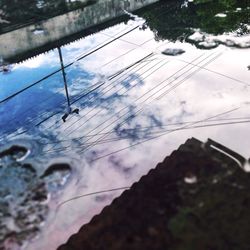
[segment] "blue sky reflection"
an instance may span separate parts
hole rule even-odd
[[[0,108],[1,118],[1,134],[10,140],[17,139],[29,140],[31,138],[40,148],[39,154],[32,153],[29,160],[47,165],[52,159],[63,157],[70,159],[75,172],[75,177],[61,194],[50,201],[51,211],[46,228],[39,239],[29,245],[26,249],[53,249],[97,213],[116,196],[122,191],[117,191],[103,197],[90,197],[72,201],[56,210],[58,204],[77,195],[99,190],[125,186],[129,186],[175,149],[188,138],[193,136],[204,141],[210,137],[249,158],[250,140],[246,139],[250,132],[248,123],[250,119],[249,108],[249,72],[246,67],[249,63],[249,49],[236,49],[220,46],[212,50],[200,50],[190,44],[165,41],[155,42],[153,33],[148,29],[144,31],[138,29],[116,41],[99,51],[74,64],[66,70],[71,100],[84,96],[72,105],[80,109],[80,113],[71,115],[64,124],[61,119],[66,107],[62,76],[57,74],[18,97],[7,102]],[[8,87],[12,79],[18,77],[22,84],[15,84],[6,89],[5,96],[25,85],[26,80],[33,81],[58,66],[58,57],[55,51],[13,68],[8,77],[1,75]],[[127,25],[121,24],[95,35],[68,45],[63,48],[66,63],[70,62],[80,53],[84,53],[104,39],[121,31]],[[175,57],[165,56],[160,53],[167,48],[179,48],[185,50],[184,54]],[[40,121],[45,117],[54,113],[58,112],[38,126],[34,128],[34,121]],[[20,136],[11,137],[22,129],[28,131]],[[137,25],[137,21],[129,21],[129,27]],[[83,94],[104,83],[88,95]],[[37,67],[29,67],[26,65],[36,65],[37,61]],[[113,79],[108,78],[116,73]],[[45,100],[51,96],[50,102]],[[24,114],[26,108],[29,112]]]

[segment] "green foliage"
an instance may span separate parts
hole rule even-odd
[[[167,39],[171,41],[182,40],[194,32],[194,29],[198,29],[206,33],[216,35],[222,34],[226,32],[234,32],[238,35],[242,35],[250,32],[247,26],[250,21],[250,16],[249,1],[247,0],[195,0],[194,2],[190,2],[187,7],[183,7],[182,2],[184,1],[162,1],[154,6],[141,13],[141,15],[145,18],[150,29],[154,31],[156,40],[163,40]],[[215,16],[220,13],[227,15],[225,17]]]

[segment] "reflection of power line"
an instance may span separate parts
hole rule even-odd
[[[207,66],[209,64],[215,60],[223,54],[221,53],[219,53],[219,54],[215,56],[215,57],[211,59],[203,65],[197,69],[193,72],[191,73],[182,80],[179,82],[175,84],[170,88],[164,92],[159,96],[158,95],[157,100],[161,99],[164,96],[176,88],[180,85],[182,84],[188,79],[196,73],[200,71],[202,68],[203,67]],[[193,69],[195,66],[192,67],[192,68]]]
[[[54,94],[52,94],[52,95],[42,101],[42,103],[43,103],[48,100],[54,97]],[[98,44],[95,48],[98,48],[96,47],[103,45],[101,44],[105,44],[105,43],[110,40],[108,39],[103,42]],[[118,34],[117,32],[115,36],[119,35],[122,32],[128,28],[124,28],[126,29],[122,29],[122,31],[119,31]],[[24,130],[26,131],[23,131],[17,134],[18,135],[25,133],[28,130]],[[51,116],[50,114],[48,118],[47,116],[44,120],[44,121],[48,120]],[[39,125],[44,122],[42,121],[41,121],[37,124]],[[45,113],[44,114],[43,112],[41,116],[46,114],[47,113],[49,113],[49,111]],[[13,118],[8,122],[10,122],[16,119],[14,118]],[[30,110],[30,108],[25,109],[29,112]],[[21,114],[23,115],[28,112],[24,112],[24,113]],[[82,93],[82,96],[86,93],[85,91],[83,95]],[[63,103],[65,102],[61,103],[61,105],[65,104]],[[77,60],[75,58],[75,61],[73,63]],[[83,56],[83,55],[84,54],[80,55]],[[49,77],[51,76],[49,75],[48,75]],[[35,81],[34,85],[36,83]],[[118,56],[117,59],[119,58]],[[52,116],[54,116],[53,114]],[[64,70],[64,67],[63,68]]]
[[[91,116],[91,117],[84,121],[84,123],[80,124],[80,127],[78,124],[78,126],[77,130],[78,129],[84,125],[88,121],[92,118],[93,118],[101,112],[103,111],[100,110],[98,111]],[[160,61],[161,62],[156,62],[156,64],[155,64],[151,67],[149,68],[151,69],[147,69],[141,74],[139,75],[142,76],[150,70],[156,66],[160,63],[162,62]],[[144,80],[157,70],[168,62],[166,62],[162,65],[161,65],[156,69],[145,77],[140,80]],[[75,123],[80,121],[83,117],[80,118],[76,121],[68,126],[64,131],[68,129],[74,125]],[[86,115],[90,114],[92,112],[96,109],[97,105],[95,105],[95,107],[90,110]],[[133,86],[127,89],[123,95],[136,86],[136,85]],[[121,87],[117,92],[124,88],[125,87]],[[73,133],[74,131],[75,130],[72,131],[71,130],[69,134]]]
[[[166,79],[165,79],[158,84],[154,87],[135,100],[135,102],[139,100],[147,94],[151,92],[155,89],[162,85],[162,84],[176,75],[184,69],[189,67],[186,65],[180,69]],[[117,121],[112,121],[110,124],[103,128],[100,132],[104,131],[106,128],[110,127],[113,123],[118,121],[127,114],[130,112],[128,111],[120,117],[115,120]],[[110,116],[108,119],[97,126],[89,132],[86,134],[89,134],[94,131],[105,123],[110,120]],[[113,115],[112,117],[114,117],[122,111],[127,109],[127,107],[124,107]],[[177,77],[177,79],[183,75],[191,70],[194,66],[189,69]],[[201,63],[202,62],[214,54],[214,53],[209,55],[204,59],[199,63]],[[194,62],[203,56],[204,55],[201,55],[199,56],[192,61]],[[151,97],[157,93],[159,92],[157,90],[157,92],[149,96]],[[176,80],[176,79],[167,84],[167,86]],[[52,147],[51,149],[47,150],[48,153],[50,151],[54,148]],[[142,105],[145,101],[145,100],[139,104]],[[70,146],[66,147],[60,148],[63,149],[70,147]],[[124,123],[130,116],[123,121]],[[94,144],[96,142],[93,142],[93,146]],[[148,99],[147,97],[146,101]],[[100,139],[102,139],[101,137]],[[141,113],[141,110],[140,111]],[[79,129],[79,126],[78,127]]]
[[[116,188],[105,190],[97,191],[81,195],[73,197],[73,198],[66,200],[62,202],[57,206],[56,210],[57,210],[62,206],[71,201],[76,200],[80,198],[81,198],[94,195],[105,193],[112,192],[116,191],[129,189],[131,187],[118,187],[120,188]]]
[[[120,187],[118,188],[109,189],[105,189],[98,191],[92,192],[76,196],[73,197],[62,202],[57,206],[56,210],[58,211],[60,208],[62,206],[72,201],[82,198],[94,195],[98,195],[99,194],[112,192],[122,190],[126,190],[132,188],[130,187]],[[166,135],[166,131],[168,133],[174,132],[179,130],[188,129],[200,128],[212,126],[229,125],[235,124],[246,123],[250,122],[250,120],[246,121],[238,122],[232,122],[215,124],[201,125],[193,126],[191,127],[179,128],[175,130],[166,130],[164,134],[160,135],[161,136],[162,136]],[[116,153],[119,153],[116,151],[107,154],[96,158],[92,161],[96,161],[107,157]],[[120,152],[129,148],[122,148],[124,149],[120,149],[119,151]],[[129,147],[133,147],[138,145],[132,145]],[[150,139],[152,139],[151,137]]]
[[[141,44],[140,45],[136,45],[136,46],[141,48],[143,45],[152,40],[153,39],[149,39],[147,40]],[[121,56],[125,55],[136,49],[137,48],[134,48],[128,51],[122,55]],[[116,58],[112,60],[111,61],[101,66],[103,67],[115,60],[119,59],[117,58]],[[102,96],[108,92],[106,90],[102,95]],[[164,45],[161,45],[157,47],[156,50],[160,47]],[[113,87],[114,88],[114,86],[110,88],[110,91]],[[86,113],[89,114],[89,113],[90,112]],[[165,44],[164,42],[163,44]]]
[[[35,126],[39,126],[40,125],[44,122],[48,120],[54,116],[60,113],[60,111],[57,112],[52,114],[51,114],[43,119],[43,120],[36,123]],[[78,98],[77,96],[76,99],[71,101],[72,105],[74,103],[85,96],[86,96],[86,92],[93,92],[98,88],[94,88],[89,91],[84,91],[82,95],[81,93]],[[125,55],[138,48],[132,48],[134,49],[130,50],[123,54],[115,58],[102,66],[103,67],[115,60],[116,60]],[[153,39],[149,39],[140,44],[134,44],[138,47],[141,47],[148,42],[152,40]],[[26,133],[29,129],[22,131],[17,134],[11,136],[13,137]],[[50,113],[50,111],[46,111],[41,114],[41,117],[47,114],[48,113]],[[49,98],[47,98],[44,100],[42,101],[44,102],[54,97],[53,96],[52,94]],[[158,49],[158,47],[163,46],[162,44],[155,49]],[[64,102],[60,104],[58,105],[63,105],[64,103]],[[28,108],[27,111],[30,111],[30,108]],[[122,32],[118,32],[116,35],[120,33]],[[31,121],[29,121],[24,124],[26,124]],[[65,106],[58,107],[62,108]],[[21,114],[23,115],[25,112]],[[11,119],[14,120],[15,118]],[[124,31],[123,29],[122,31]]]
[[[136,69],[141,62],[146,62],[146,64],[141,66],[139,69],[140,69],[146,66],[148,63],[146,59],[147,59],[153,55],[153,53],[150,53],[150,54],[146,56],[134,63],[126,67],[122,70],[120,70],[107,78],[111,82],[103,89],[105,89],[114,83],[117,82],[117,84],[118,84],[117,80],[121,79],[124,75],[125,77],[127,73],[134,69]],[[107,82],[102,82],[97,85],[93,86],[92,85],[92,89],[77,96],[76,97],[75,99],[71,101],[71,104],[73,104],[77,102],[81,99],[87,96],[91,93],[95,91],[104,85]],[[62,112],[60,111],[50,114],[49,116],[45,118],[41,121],[33,125],[36,127],[40,125],[54,116]],[[20,132],[17,134],[11,136],[11,138],[25,133],[30,129],[27,129],[27,130]],[[49,127],[49,128],[53,127],[53,125]],[[125,73],[123,76],[122,74],[125,72]],[[107,93],[110,89],[109,90],[105,92]],[[116,77],[120,75],[120,77]],[[126,76],[125,80],[127,78]],[[104,94],[105,93],[101,94],[104,95]],[[64,103],[65,102],[61,103],[64,104]],[[125,71],[128,70],[127,72]],[[111,81],[114,80],[116,81]]]
[[[195,73],[198,71],[194,71],[196,72],[193,72],[184,78],[184,79],[174,85],[179,85],[183,83],[188,79]],[[143,101],[140,105],[144,104],[144,103],[160,91],[166,87],[166,86],[163,86],[161,89],[152,94]],[[83,150],[89,149],[89,148],[94,146],[97,141],[98,143],[98,140],[105,138],[107,135],[104,136],[98,139],[94,142],[92,143],[94,144],[89,147],[88,147]],[[135,114],[133,114],[134,116],[137,115],[142,112],[145,107],[146,106],[142,106],[142,108],[138,110]],[[120,125],[124,124],[129,118],[130,120],[130,116],[128,116]],[[153,99],[148,103],[145,105],[148,105],[153,101],[158,99],[158,97],[157,97]],[[178,78],[184,74],[190,71],[192,68],[183,73],[179,76],[176,78]],[[208,62],[208,63],[215,59],[220,55],[218,55],[216,56]],[[157,85],[159,86],[167,80],[163,80],[160,84]],[[175,80],[174,80],[167,84],[167,86],[169,85],[173,82],[175,82]],[[105,128],[100,131],[103,131],[110,126],[106,126]],[[205,58],[209,58],[209,56]],[[118,121],[120,118],[116,120]],[[201,60],[204,61],[204,60],[205,59]],[[150,91],[151,93],[151,90]]]
[[[79,126],[76,128],[80,128],[78,127],[82,126],[90,120],[95,117],[96,117],[96,115],[100,113],[103,110],[98,110],[100,111],[95,112],[91,117],[84,121],[84,123],[83,123]],[[87,114],[91,114],[96,108],[97,107],[93,107],[89,112],[86,113],[84,117],[86,117]],[[145,77],[141,80],[144,80],[152,74],[152,72],[150,73]],[[125,93],[132,89],[132,88],[136,86],[132,86],[132,87],[126,90]],[[149,69],[151,69],[159,64],[159,62],[158,62],[154,65],[152,65],[154,66]],[[165,63],[156,69],[157,70],[165,64],[169,62],[165,62]],[[141,76],[145,73],[149,71],[147,70],[141,74],[139,75]],[[79,122],[79,118],[78,120],[74,123]],[[71,130],[69,134],[73,133],[72,132]],[[52,146],[52,148],[50,150],[54,148]],[[72,125],[71,123],[70,127]],[[96,104],[95,106],[97,106]],[[155,73],[155,70],[154,71]]]
[[[203,125],[199,125],[195,126],[197,124],[207,122],[208,120],[216,118],[233,112],[239,109],[240,108],[235,108],[228,111],[200,120],[198,120],[180,127],[173,129],[167,129],[164,131],[160,131],[157,133],[159,134],[152,137],[143,140],[126,147],[117,150],[102,156],[98,157],[91,161],[95,161],[120,152],[133,147],[144,143],[161,137],[174,132],[189,129],[198,128],[202,128],[212,126],[239,124],[249,123],[250,121],[250,120],[237,122],[220,123],[214,124]],[[106,140],[100,141],[99,140],[97,144],[94,145],[105,143],[109,143],[115,141],[126,140],[127,138],[116,138],[113,140]],[[59,150],[54,150],[54,152],[61,152],[61,149],[57,149]],[[74,148],[82,148],[82,146],[78,146]],[[91,146],[93,144],[89,143],[90,147]],[[152,136],[155,133],[151,133]]]
[[[147,134],[143,139],[147,138],[147,139],[151,138],[152,135],[163,134],[164,134],[167,132],[175,132],[185,130],[202,128],[215,127],[229,125],[234,125],[245,124],[250,123],[250,120],[246,120],[242,121],[228,122],[215,123],[203,125],[198,125],[194,126],[190,125],[190,127],[183,128],[167,129],[163,129],[158,131],[154,131],[147,133]],[[107,139],[99,140],[98,143],[95,144],[98,145],[114,142],[131,139],[133,139],[131,135],[127,135],[127,136],[116,137]],[[82,145],[80,146],[76,146],[73,148],[82,148],[83,144],[85,146],[90,146],[93,144],[91,143],[82,143]],[[138,132],[146,132],[144,131],[135,131]],[[136,139],[139,140],[143,138],[141,138]],[[47,145],[47,142],[46,144],[43,145]]]
[[[138,48],[134,48],[130,50],[121,55],[102,65],[101,68],[102,68],[114,61],[117,60],[122,57],[126,55],[136,49]],[[81,93],[77,96],[79,97],[75,96],[72,98],[76,97],[76,100],[71,100],[72,104],[74,103],[85,96],[86,96],[86,92],[89,92],[89,91],[85,91]],[[46,121],[51,117],[52,117],[60,112],[58,112],[51,115],[51,114],[47,117],[41,121],[40,121],[34,126],[38,126],[41,124],[45,121]],[[40,102],[43,102],[38,104],[38,105],[46,102],[54,97],[54,94],[52,94],[47,98],[46,98]],[[148,42],[152,40],[153,39],[149,39],[138,45],[135,46],[140,47],[141,47]],[[41,117],[49,113],[49,111],[47,112],[43,112],[41,115]],[[116,34],[113,38],[122,32],[127,29],[127,28],[117,33]],[[28,111],[29,112],[31,108],[28,108],[24,111]],[[26,130],[22,132],[20,133],[22,134],[28,131]],[[22,116],[23,115],[28,112],[22,112]],[[11,121],[15,120],[15,117],[10,120]],[[63,105],[64,103],[65,102],[61,103],[58,105]],[[94,92],[91,89],[90,92]],[[101,42],[98,46],[102,44]],[[107,40],[103,41],[106,42]],[[60,107],[63,108],[63,106]],[[27,124],[27,123],[28,122],[24,123]],[[95,87],[94,90],[96,89]],[[92,87],[94,87],[93,85]],[[19,133],[18,135],[20,135]]]
[[[94,91],[103,85],[104,84],[102,84],[97,87],[91,86],[95,88],[90,89],[92,90],[81,92],[78,96],[74,96],[73,100],[70,102],[73,104],[81,99],[85,96]],[[40,121],[34,126],[38,126],[49,119],[50,118],[54,116],[59,113],[60,113],[60,111],[55,113],[51,114],[47,117],[41,121]],[[42,104],[52,98],[53,98],[54,95],[51,95],[50,97],[43,100],[41,104]],[[118,59],[123,56],[129,52],[130,52],[133,50],[129,51],[124,54],[119,56],[112,60],[111,61],[117,60]],[[26,130],[22,132],[17,134],[12,136],[16,136],[24,133],[28,131]],[[49,113],[49,111],[47,112],[43,112],[41,115],[41,117],[45,115],[47,114],[45,113]],[[107,63],[100,67],[102,67],[106,66],[109,62]],[[27,108],[26,111],[30,111],[30,108]],[[58,105],[63,105],[64,103],[64,102],[60,104]],[[15,120],[15,117],[11,119],[11,120]],[[22,115],[26,113],[28,112],[23,112]],[[110,85],[113,83],[111,82],[109,85]],[[147,41],[143,43],[143,44],[147,42]]]
[[[156,86],[148,91],[134,101],[136,102],[141,99],[153,90],[160,86],[161,85],[172,77],[174,76],[181,71],[181,70],[186,68],[185,66],[179,70],[169,77],[161,82]],[[141,103],[139,104],[141,105],[145,103],[145,102],[156,94],[160,91],[164,89],[166,86],[164,85],[161,89],[156,91],[156,93],[151,94],[148,98]],[[190,69],[189,69],[180,75],[174,80],[169,82],[167,85],[167,86],[169,85],[176,80],[186,73],[190,71],[193,67]],[[195,73],[197,72],[194,72],[192,73],[186,77],[180,82],[177,84],[181,84],[182,83]],[[117,112],[119,113],[123,110],[127,108],[128,107],[126,107]],[[207,63],[209,63],[213,60],[217,58],[218,57],[214,58]],[[208,58],[209,56],[207,57],[201,61],[201,62]],[[120,120],[121,117],[119,117],[117,121]],[[123,116],[129,113],[128,111],[127,113],[123,115]],[[199,57],[194,60],[194,61],[198,59],[199,59]],[[107,120],[106,120],[107,122],[110,118]],[[104,122],[102,124],[106,122],[104,120]],[[91,132],[94,131],[93,129]],[[96,126],[95,130],[97,128]],[[141,113],[141,110],[140,111]]]
[[[138,45],[136,45],[136,47],[129,50],[123,54],[118,57],[115,58],[101,66],[104,67],[109,64],[115,61],[121,57],[122,57],[128,54],[137,49],[138,49],[139,46],[140,48],[144,45],[155,38],[151,38],[142,43]]]
[[[175,85],[170,88],[171,90],[171,91],[177,87],[182,84],[194,74],[198,72],[201,69],[197,69],[197,70],[191,73],[182,80],[181,81],[176,83]],[[152,97],[160,91],[164,89],[166,86],[163,86],[162,88],[155,93],[152,94],[145,100],[141,103],[139,104],[141,105],[143,104]],[[209,61],[202,66],[204,66],[208,64],[214,60],[217,59],[220,54],[219,54],[213,58]],[[148,105],[155,100],[157,100],[163,96],[162,93],[161,95],[153,99],[148,103],[145,105]],[[134,116],[137,115],[142,112],[145,107],[143,107],[135,113]],[[90,147],[93,147],[98,140],[106,137],[106,135],[96,140],[97,141],[92,143],[94,144]],[[120,125],[124,124],[130,117],[129,115]],[[190,71],[192,68],[181,74],[182,75]],[[167,86],[170,84],[176,80],[174,80],[167,84]],[[166,94],[164,91],[164,95],[165,95],[170,92],[169,90]],[[164,79],[164,81],[160,83],[160,85],[166,81]],[[102,131],[109,127],[105,127],[105,128],[100,131]],[[89,149],[89,147],[88,147],[83,150]],[[206,59],[210,57],[208,55],[208,57]],[[176,77],[179,78],[180,76]],[[201,60],[204,61],[204,60],[205,59]]]
[[[145,96],[150,93],[154,90],[158,88],[160,86],[165,82],[170,79],[174,76],[176,75],[184,69],[188,67],[189,66],[184,66],[166,79],[165,79],[159,83],[154,87],[152,88],[135,100],[135,102],[137,102],[143,98]],[[128,114],[129,116],[129,117],[126,118],[124,122],[131,116],[129,115],[130,111],[128,111],[120,117],[115,120],[115,122],[118,122],[120,119]],[[104,122],[93,129],[88,133],[90,133],[94,131],[99,127],[100,127],[105,123],[111,119],[109,118]],[[122,111],[127,109],[127,107],[125,107],[120,110],[114,115],[112,116],[114,117]],[[153,93],[145,100],[138,105],[140,105],[144,104],[146,100],[155,94],[155,93]],[[101,131],[103,131],[111,125],[113,124],[111,123],[102,129]],[[178,76],[177,79],[180,77],[188,71],[185,71],[185,72]],[[194,61],[203,56],[201,55],[202,56],[198,56]],[[171,82],[167,84],[167,85],[171,84]],[[158,91],[155,92],[157,93]],[[175,80],[172,81],[175,81],[176,79]]]
[[[152,56],[154,54],[152,53],[151,53],[136,62],[128,66],[124,69],[112,75],[109,79],[111,80],[109,84],[104,87],[103,90],[111,86],[111,88],[110,88],[101,94],[102,95],[98,97],[99,99],[111,90],[117,85],[122,82],[120,80],[118,83],[118,80],[122,79],[122,81],[126,80],[129,76],[128,76],[124,79],[121,78],[125,76],[134,69],[136,69],[135,73],[136,72],[144,67],[150,63],[150,61],[148,62],[144,59],[146,59]],[[79,96],[81,97],[77,97],[76,100],[73,100],[72,103],[74,103],[80,100],[84,96]],[[143,62],[147,62],[145,65],[143,65],[137,69],[136,68]],[[89,99],[96,102],[95,96],[94,98],[93,96]],[[51,129],[55,124],[47,128],[47,129]],[[114,84],[115,82],[115,85],[111,85]],[[88,113],[91,112],[90,110]],[[118,75],[118,79],[117,77]],[[124,73],[126,74],[123,74]],[[113,80],[115,81],[112,81]]]
[[[176,59],[178,60],[188,64],[190,64],[197,67],[212,73],[222,76],[231,80],[235,81],[239,83],[241,83],[247,86],[250,86],[250,84],[247,83],[231,76],[225,74],[209,69],[208,69],[204,67],[200,67],[200,66],[186,61],[181,59]]]
[[[81,60],[86,57],[94,53],[103,48],[111,43],[128,34],[133,31],[139,27],[139,25],[137,25],[137,26],[122,34],[108,42],[107,42],[104,44],[83,55],[77,58],[77,59],[70,63],[64,66],[64,69],[68,68],[76,62]],[[0,104],[5,102],[9,100],[27,90],[45,80],[54,75],[62,70],[61,67],[60,69],[56,70],[37,81],[20,90],[0,101]]]
[[[121,152],[128,149],[139,145],[147,142],[161,137],[174,132],[178,130],[185,129],[192,125],[194,125],[203,122],[207,120],[221,116],[226,114],[231,113],[239,109],[240,108],[236,108],[225,112],[217,114],[217,115],[206,118],[195,122],[190,125],[186,125],[178,128],[176,130],[168,131],[160,135],[155,136],[151,138],[146,139],[142,141],[131,145],[117,150],[105,155],[98,157],[93,160],[94,161],[101,159],[114,154],[117,153]]]
[[[41,126],[40,125],[48,120],[54,116],[62,112],[60,111],[56,111],[58,112],[54,112],[45,118],[42,119],[44,120],[37,122],[39,123],[34,124],[33,121],[33,119],[31,122],[34,128],[35,127]],[[89,91],[84,92],[81,97],[87,96],[91,93],[95,91],[103,85],[104,84],[98,84],[100,85],[95,84]],[[18,136],[27,132],[32,128],[32,125],[30,128],[16,134],[10,136],[7,138],[12,138]],[[42,116],[45,114],[49,113],[49,111],[43,113]],[[60,104],[62,105],[66,102],[64,101]],[[5,133],[10,133],[10,131],[5,131]],[[14,133],[18,130],[14,130],[16,131],[12,131],[12,133]],[[3,135],[0,139],[3,139],[4,136]],[[62,108],[64,107],[60,106],[58,107]],[[27,122],[23,125],[25,125],[29,122]],[[14,120],[13,118],[12,120]]]
[[[136,132],[143,133],[148,132],[149,128],[151,130],[157,128],[160,130],[158,131],[153,131],[148,134],[160,133],[163,131],[173,130],[171,129],[165,129],[165,127],[169,127],[178,125],[191,124],[197,121],[184,121],[182,122],[178,122],[165,124],[148,126],[144,126],[137,128],[127,128],[122,130],[121,133],[128,133],[128,134],[135,131]],[[208,121],[205,122],[208,123],[212,123],[212,124],[209,124],[189,127],[192,128],[197,128],[224,125],[238,124],[250,122],[250,117],[233,117],[235,118],[230,118],[212,119]],[[99,135],[115,134],[119,133],[117,131],[114,131],[110,132],[106,132],[94,134],[79,136],[81,137],[76,137],[69,139],[55,140],[47,142],[46,143],[40,142],[41,145],[47,145],[59,143],[63,143],[64,142],[78,140],[86,138],[91,138],[95,137]],[[122,135],[121,137],[126,139],[130,137],[129,136],[127,137]],[[213,123],[212,122],[216,122],[218,123]]]

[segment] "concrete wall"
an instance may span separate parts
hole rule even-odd
[[[97,25],[107,21],[111,20],[124,14],[123,9],[129,11],[133,11],[152,3],[157,2],[157,0],[126,0],[122,1],[118,0],[100,0],[95,4],[88,6],[81,10],[78,10],[46,20],[38,24],[33,24],[29,26],[0,35],[0,60],[6,61],[10,58],[12,58],[21,54],[25,55],[26,52],[38,49],[49,43],[54,43],[63,38]]]

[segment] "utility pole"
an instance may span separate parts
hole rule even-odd
[[[67,103],[68,107],[68,111],[63,115],[62,119],[65,123],[67,117],[70,116],[68,115],[74,113],[79,114],[79,109],[75,109],[72,111],[69,97],[69,93],[68,91],[66,75],[64,67],[63,59],[61,49],[60,47],[56,48],[58,49],[60,60],[61,68],[63,76],[64,86],[66,94]]]
[[[59,46],[58,49],[60,60],[61,68],[63,76],[64,84],[66,95],[66,97],[69,110],[70,108],[70,103],[68,91],[67,85],[66,74],[64,68],[63,60],[62,56],[61,49]]]

